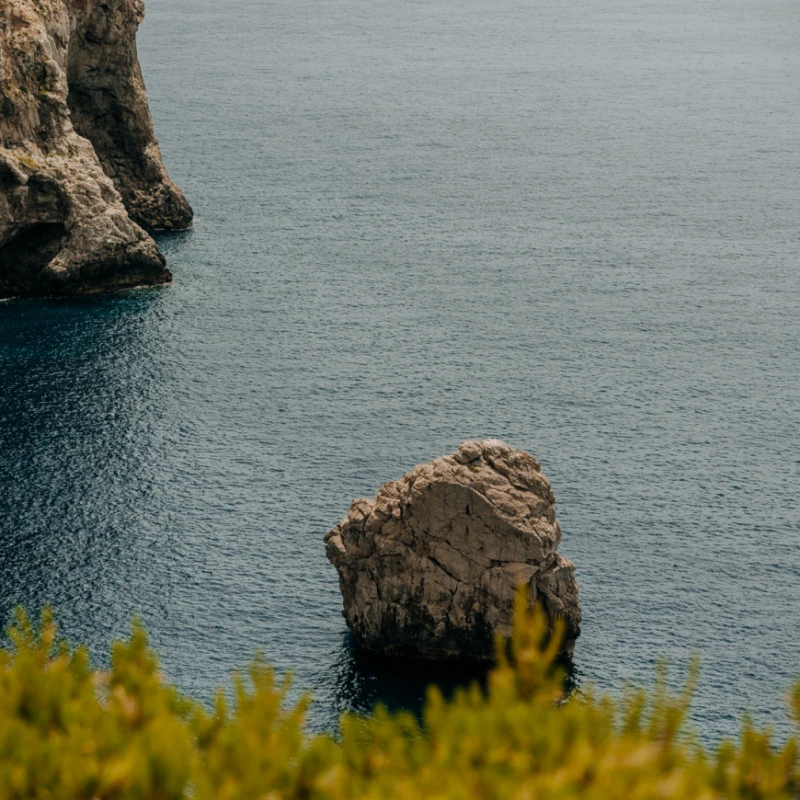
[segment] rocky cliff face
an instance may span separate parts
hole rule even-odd
[[[154,134],[136,51],[135,34],[144,14],[141,0],[2,0],[0,7],[0,297],[22,294],[73,294],[164,283],[172,280],[161,253],[143,228],[186,228],[192,221],[192,209],[166,174]]]
[[[355,500],[345,518],[325,536],[327,556],[338,571],[347,623],[356,642],[367,650],[384,654],[396,653],[429,658],[492,658],[494,633],[511,634],[514,594],[520,583],[528,586],[532,600],[541,602],[549,616],[563,618],[566,629],[565,652],[570,654],[580,630],[581,615],[573,564],[556,552],[561,539],[552,488],[534,458],[495,439],[482,442],[466,441],[453,456],[441,457],[382,487],[374,500]]]

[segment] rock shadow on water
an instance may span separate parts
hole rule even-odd
[[[457,691],[477,684],[484,693],[487,689],[489,677],[494,665],[490,662],[469,659],[427,660],[376,655],[357,647],[349,634],[345,634],[344,640],[336,666],[337,682],[335,705],[337,714],[352,713],[363,715],[371,714],[377,705],[382,705],[391,712],[410,711],[421,723],[429,686],[436,686],[449,701]],[[577,675],[572,659],[564,655],[555,663],[564,673],[564,689],[567,697],[577,689]]]

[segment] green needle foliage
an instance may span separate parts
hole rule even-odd
[[[59,642],[51,613],[44,613],[37,632],[21,611],[8,632],[10,649],[0,652],[0,800],[282,800],[290,798],[337,800],[470,800],[477,798],[519,800],[641,800],[655,798],[675,800],[800,798],[800,761],[796,736],[776,747],[768,730],[758,730],[746,719],[738,743],[725,742],[714,752],[706,752],[684,728],[697,666],[681,696],[668,693],[663,669],[654,690],[629,692],[620,702],[588,692],[565,699],[562,678],[554,664],[559,642],[539,612],[528,610],[521,594],[512,642],[498,644],[498,659],[485,692],[476,686],[460,691],[448,702],[435,687],[430,689],[422,723],[409,713],[390,714],[379,706],[371,717],[343,716],[339,738],[307,735],[303,729],[309,698],[292,707],[287,701],[288,683],[277,684],[272,670],[258,658],[245,677],[236,675],[230,702],[221,691],[212,710],[183,696],[163,681],[143,630],[135,625],[129,642],[115,644],[109,673],[92,672],[86,652]],[[800,682],[790,698],[796,720],[800,720]]]

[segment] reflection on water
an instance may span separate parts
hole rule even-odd
[[[410,710],[420,721],[430,685],[436,685],[446,699],[451,699],[456,691],[477,684],[485,693],[491,668],[489,664],[470,661],[431,662],[399,659],[372,655],[356,648],[347,633],[335,664],[336,685],[334,706],[338,713],[350,712],[360,714],[368,714],[379,704],[393,712]],[[575,668],[572,659],[562,658],[554,666],[563,674],[565,694],[570,695],[577,687]],[[319,722],[317,727],[335,729],[335,716]]]
[[[2,365],[3,406],[0,415],[0,442],[4,477],[0,501],[3,534],[0,541],[0,615],[4,620],[17,602],[35,610],[46,604],[55,606],[60,621],[69,628],[71,619],[93,619],[100,636],[121,633],[129,626],[132,610],[123,600],[146,572],[158,572],[157,565],[148,565],[148,542],[142,538],[137,520],[152,507],[156,490],[150,465],[158,445],[153,436],[154,422],[160,414],[166,382],[150,352],[163,334],[159,290],[96,298],[17,301],[0,309],[0,361]],[[162,584],[159,603],[166,598]]]
[[[337,673],[336,706],[340,712],[368,713],[379,703],[392,711],[409,710],[420,718],[427,690],[431,684],[436,684],[446,697],[451,697],[456,690],[476,682],[485,690],[488,666],[473,662],[446,662],[442,663],[402,660],[372,655],[355,648],[349,636],[346,636],[335,668]]]

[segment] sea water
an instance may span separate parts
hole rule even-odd
[[[322,537],[356,498],[470,438],[499,437],[536,455],[554,486],[564,537],[561,552],[576,563],[584,616],[573,679],[611,691],[652,682],[659,657],[667,658],[678,685],[694,652],[703,659],[692,719],[709,742],[736,732],[744,708],[785,736],[791,728],[783,696],[800,670],[800,8],[795,0],[493,0],[150,0],[138,47],[167,167],[197,210],[194,231],[158,238],[176,278],[171,287],[90,299],[14,301],[0,305],[0,614],[7,621],[14,605],[52,605],[69,639],[87,644],[98,665],[137,614],[144,621],[169,679],[205,700],[258,650],[316,699],[309,722],[316,729],[333,728],[340,710],[418,705],[430,674],[419,667],[394,671],[356,658],[346,634],[335,571],[325,559]]]

